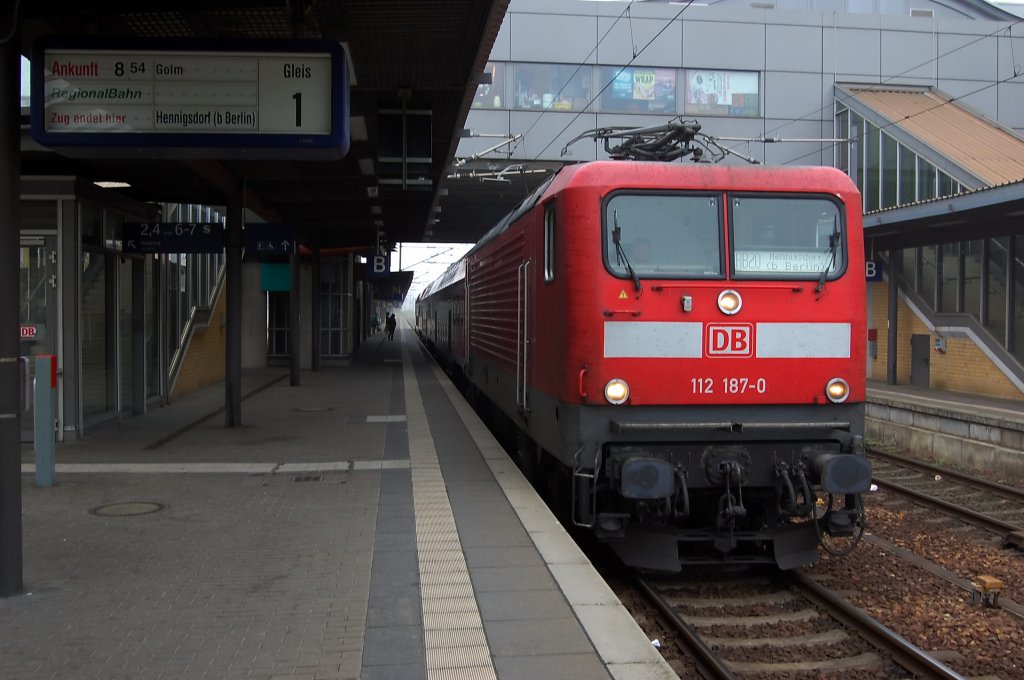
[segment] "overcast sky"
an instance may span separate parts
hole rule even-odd
[[[391,253],[391,271],[413,271],[414,275],[409,294],[406,298],[405,307],[412,309],[416,298],[422,288],[440,276],[448,266],[455,262],[471,248],[473,244],[431,243],[400,243],[398,251]]]

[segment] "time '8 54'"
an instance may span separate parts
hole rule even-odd
[[[767,384],[764,378],[753,379],[740,377],[727,377],[716,380],[710,377],[696,377],[691,379],[691,389],[694,394],[741,394],[752,393],[765,394],[767,390]]]

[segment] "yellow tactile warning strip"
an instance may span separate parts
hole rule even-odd
[[[533,541],[560,589],[614,680],[675,680],[678,676],[650,643],[643,632],[608,586],[544,504],[507,455],[441,370],[434,364],[433,370],[440,384],[481,453],[506,497]]]
[[[428,680],[496,680],[496,675],[454,519],[407,347],[403,343],[403,371],[418,555],[427,675]]]

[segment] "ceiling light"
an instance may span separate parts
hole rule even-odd
[[[374,162],[372,158],[363,158],[358,160],[358,163],[361,173],[367,176],[375,176],[375,169]]]
[[[371,186],[366,188],[366,192],[368,197],[373,198],[377,198],[379,194],[379,186]]]
[[[374,221],[374,226],[378,227],[382,227],[384,226],[384,222],[382,219],[378,219]]]
[[[98,181],[93,183],[100,188],[110,189],[121,188],[130,188],[131,184],[121,181]]]
[[[377,205],[372,205],[371,204],[370,209],[371,214],[380,215],[382,214],[382,210],[381,206]]]

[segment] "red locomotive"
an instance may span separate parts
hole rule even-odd
[[[573,523],[590,528],[630,565],[677,572],[686,563],[775,561],[784,569],[816,562],[822,534],[854,537],[864,530],[860,495],[869,488],[871,469],[863,453],[865,378],[865,287],[860,194],[845,173],[826,167],[738,167],[611,160],[566,166],[537,189],[457,263],[422,292],[416,304],[417,329],[436,355],[517,434],[515,456],[527,475],[546,478],[549,488],[562,489]]]

